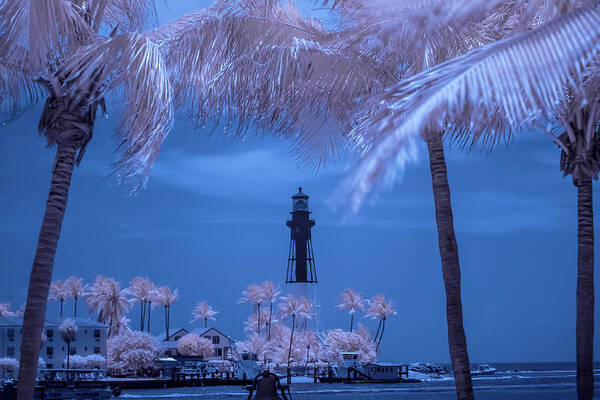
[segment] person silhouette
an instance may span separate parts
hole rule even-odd
[[[256,389],[256,395],[254,400],[283,400],[289,400],[285,393],[285,389],[289,389],[287,385],[282,385],[279,380],[279,378],[268,370],[265,370],[256,376],[253,381],[254,385],[245,388],[250,391],[248,400],[251,400],[254,389]],[[281,397],[277,394],[278,389],[281,393]]]

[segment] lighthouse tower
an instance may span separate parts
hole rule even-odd
[[[317,272],[315,266],[314,256],[311,237],[311,228],[315,225],[315,221],[310,219],[310,212],[308,206],[309,196],[302,192],[301,186],[299,192],[292,197],[292,204],[293,206],[291,214],[292,218],[285,223],[290,229],[290,243],[286,279],[286,284],[301,284],[302,287],[308,284],[317,283]]]

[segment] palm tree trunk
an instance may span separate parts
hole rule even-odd
[[[169,307],[167,306],[165,306],[165,318],[166,336],[168,340],[169,334]]]
[[[207,318],[206,316],[204,320],[205,324],[205,328],[207,328]]]
[[[350,331],[351,333],[353,330],[353,318],[354,314],[352,312],[351,316]]]
[[[378,338],[382,323],[382,319],[380,317],[378,326],[375,337],[374,338],[374,343],[378,342],[377,341],[377,337]]]
[[[427,139],[432,179],[439,247],[441,259],[443,276],[446,292],[446,312],[448,327],[448,338],[450,354],[457,392],[458,400],[470,400],[474,398],[470,369],[470,364],[467,349],[466,336],[464,332],[461,297],[461,276],[457,244],[454,227],[450,191],[447,176],[447,172],[442,139],[440,134],[432,133]]]
[[[74,299],[74,318],[78,317],[77,316],[77,304],[78,300],[76,296]]]
[[[151,314],[151,302],[148,302],[147,305],[147,312],[148,316],[147,325],[147,332],[150,332],[150,328]]]
[[[381,333],[379,337],[379,339],[376,346],[376,350],[375,351],[377,352],[379,347],[381,343],[385,328],[385,324],[386,318],[382,318],[382,326]]]
[[[141,314],[140,325],[140,329],[143,333],[144,329],[145,315],[145,300],[141,302],[140,303],[140,310]]]
[[[594,234],[593,211],[593,195],[591,178],[579,178],[577,182],[578,202],[578,258],[577,291],[576,347],[577,359],[577,391],[579,400],[592,400],[594,388],[593,365],[594,310]]]
[[[261,324],[260,325],[261,319],[260,306],[260,302],[258,305],[257,303],[257,333],[260,334]]]
[[[60,316],[62,319],[63,313],[63,301],[61,298],[60,303]]]
[[[272,316],[273,308],[273,304],[271,301],[270,306],[269,316],[268,333],[268,339],[270,342],[271,336],[271,328]]]
[[[42,329],[43,329],[52,274],[54,259],[66,207],[71,179],[75,161],[76,149],[75,145],[59,145],[58,147],[52,174],[52,180],[43,221],[38,240],[38,244],[30,277],[29,285],[23,323],[23,332],[21,348],[21,357],[19,371],[17,400],[31,400],[34,396],[34,388],[36,379]]]
[[[70,341],[68,341],[67,344],[67,364],[66,368],[69,369],[70,367]]]
[[[291,384],[291,367],[290,363],[292,347],[294,333],[295,327],[295,321],[296,317],[295,314],[292,314],[292,328],[291,332],[289,349],[288,353],[287,366],[287,385]]]

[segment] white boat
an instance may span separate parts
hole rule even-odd
[[[471,375],[473,376],[490,375],[494,374],[496,372],[496,368],[492,367],[488,364],[482,364],[477,368],[479,369],[471,371]]]

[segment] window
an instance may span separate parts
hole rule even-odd
[[[101,353],[100,349],[101,348],[97,346],[95,347],[94,348],[94,354],[99,354]]]
[[[47,347],[46,350],[46,355],[50,356],[50,358],[53,354],[53,347]]]
[[[94,338],[100,338],[100,329],[94,329]]]
[[[212,336],[208,335],[206,336],[205,337],[205,338],[210,340],[212,338],[210,337]]]
[[[15,348],[11,346],[10,346],[8,347],[7,348],[7,353],[6,351],[7,356],[12,357],[15,355]]]
[[[71,346],[70,350],[70,354],[73,355],[77,354],[76,353],[76,346]]]
[[[213,344],[219,344],[220,342],[220,337],[218,336],[213,336],[212,339]]]
[[[46,335],[47,339],[51,340],[53,337],[53,333],[55,332],[51,329],[47,329],[46,331]]]
[[[13,341],[15,334],[15,329],[13,328],[8,328],[7,331],[7,336],[11,342],[12,341]]]
[[[222,356],[222,349],[220,348],[216,348],[215,351],[216,356],[218,357]]]
[[[47,369],[53,369],[53,364],[47,364]]]
[[[88,330],[86,329],[84,329],[84,334],[87,334],[88,332]]]
[[[88,352],[86,351],[88,351],[88,347],[86,345],[84,348],[84,351]]]

